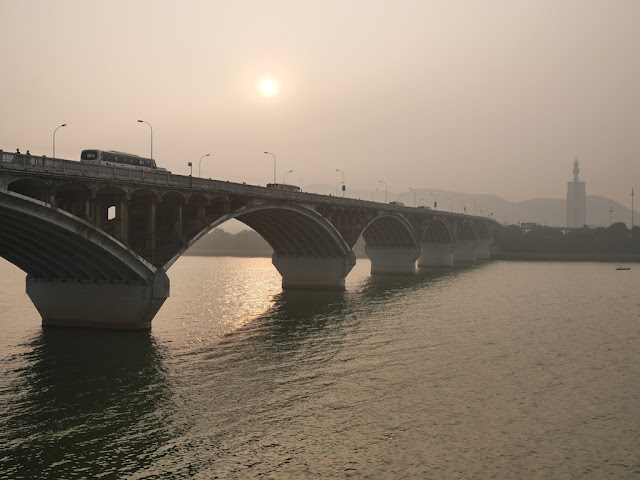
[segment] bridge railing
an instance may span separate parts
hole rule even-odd
[[[337,197],[305,192],[291,192],[260,186],[188,176],[172,174],[168,172],[141,170],[113,166],[95,165],[87,163],[43,156],[21,154],[0,150],[0,168],[76,176],[83,178],[94,178],[169,186],[180,189],[218,192],[227,194],[252,195],[258,197],[292,201],[301,203],[308,202],[328,204],[339,206],[355,206],[394,211],[417,211],[414,207],[391,205],[365,200]],[[419,213],[427,213],[435,215],[456,216],[466,216],[468,215],[439,211],[422,209]]]

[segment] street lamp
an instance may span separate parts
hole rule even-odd
[[[199,161],[199,170],[198,168],[199,177],[201,177],[201,162],[203,158],[210,156],[209,152],[208,154],[202,156]]]
[[[343,186],[342,195],[344,198],[344,193],[346,185],[345,182],[345,175],[343,171],[338,169],[336,169],[336,171],[342,173],[342,182],[341,182]],[[337,193],[336,194],[337,196]]]
[[[413,191],[414,195],[414,207],[418,206],[417,205],[416,198],[416,192],[413,188],[409,187],[409,190]]]
[[[374,191],[373,190],[371,195],[372,197],[371,199],[373,203],[374,200],[374,192],[379,191],[379,190],[377,187]]]
[[[274,165],[274,185],[277,184],[276,177],[276,158],[274,154],[265,151],[264,154],[267,154],[272,156],[273,157]]]
[[[150,159],[153,160],[153,132],[152,127],[150,123],[143,120],[136,120],[140,123],[146,123],[150,128]]]
[[[450,200],[450,210],[452,214],[453,212],[453,199],[450,197],[447,198]]]
[[[432,194],[434,193],[430,194],[430,196],[434,196],[434,209],[437,209],[437,198],[436,194]]]
[[[56,133],[59,128],[67,126],[67,124],[62,124],[55,129],[53,135],[53,147],[52,158],[55,158],[55,137]]]
[[[189,166],[191,170],[190,171],[190,176],[192,176],[192,166],[193,166],[192,162],[188,162],[188,166]]]
[[[286,184],[286,175],[293,172],[293,170],[290,170],[284,174],[283,180],[283,184]]]
[[[387,183],[383,181],[380,180],[379,183],[383,183],[385,186],[385,203],[388,203],[388,192]]]

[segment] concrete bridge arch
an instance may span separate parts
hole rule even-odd
[[[274,202],[246,206],[222,216],[206,226],[178,251],[164,266],[165,271],[192,245],[214,228],[231,219],[235,219],[250,227],[266,240],[274,250],[272,261],[282,276],[283,288],[344,288],[345,278],[355,264],[355,256],[336,228],[321,215],[314,210],[304,206]]]
[[[474,223],[466,218],[456,223],[456,240],[457,240],[453,254],[454,263],[459,263],[466,264],[476,262],[477,258],[476,249],[478,236],[476,227]]]
[[[384,212],[367,223],[361,233],[365,241],[365,251],[371,262],[371,274],[414,274],[416,269],[416,261],[420,255],[420,244],[412,225],[404,216],[392,213]]]
[[[3,257],[27,273],[26,291],[41,315],[44,324],[83,326],[108,326],[116,328],[149,328],[153,318],[169,294],[169,281],[164,271],[159,270],[118,241],[90,223],[63,210],[52,208],[44,202],[13,192],[3,191],[0,195],[0,222],[12,225],[11,229],[3,229],[0,239],[0,251]]]
[[[444,219],[435,217],[429,221],[423,231],[421,237],[422,252],[418,261],[419,267],[439,267],[452,265],[453,261],[452,252],[456,242],[455,234],[450,224]]]

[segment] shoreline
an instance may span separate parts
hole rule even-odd
[[[640,254],[618,254],[574,253],[570,254],[566,253],[534,253],[512,252],[492,253],[491,260],[514,261],[591,261],[595,262],[630,263],[640,263]],[[220,251],[215,253],[185,253],[186,256],[217,257],[259,258],[271,258],[273,254],[264,252],[256,251],[239,252],[235,251]],[[368,258],[365,256],[358,256],[358,258]]]
[[[640,262],[640,254],[626,253],[547,253],[513,252],[500,252],[498,253],[492,253],[491,259],[495,260],[516,261],[582,261],[605,262],[612,262],[616,263],[623,262]]]

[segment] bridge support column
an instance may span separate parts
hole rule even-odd
[[[424,242],[422,245],[422,253],[418,260],[418,266],[421,267],[447,266],[451,265],[449,260],[452,249],[452,245],[449,243],[437,242],[439,243],[431,242]]]
[[[416,274],[416,261],[420,255],[419,249],[414,247],[366,247],[365,251],[371,262],[371,274]]]
[[[473,263],[477,260],[476,253],[476,240],[458,240],[458,244],[454,252],[454,263]]]
[[[120,201],[117,213],[117,216],[119,220],[119,240],[126,245],[130,244],[129,243],[129,218],[128,203],[124,200]]]
[[[490,239],[478,239],[476,246],[476,260],[490,260],[490,251],[489,247],[490,243]]]
[[[26,284],[26,291],[42,318],[42,325],[47,326],[63,326],[126,329],[149,329],[153,318],[169,295],[169,279],[164,271],[159,270],[151,281],[146,283],[87,282],[63,280],[45,280],[27,277]]]
[[[335,257],[285,256],[273,254],[272,259],[273,264],[282,276],[282,288],[314,289],[345,289],[345,279],[355,264],[355,254],[351,252],[343,257]]]

